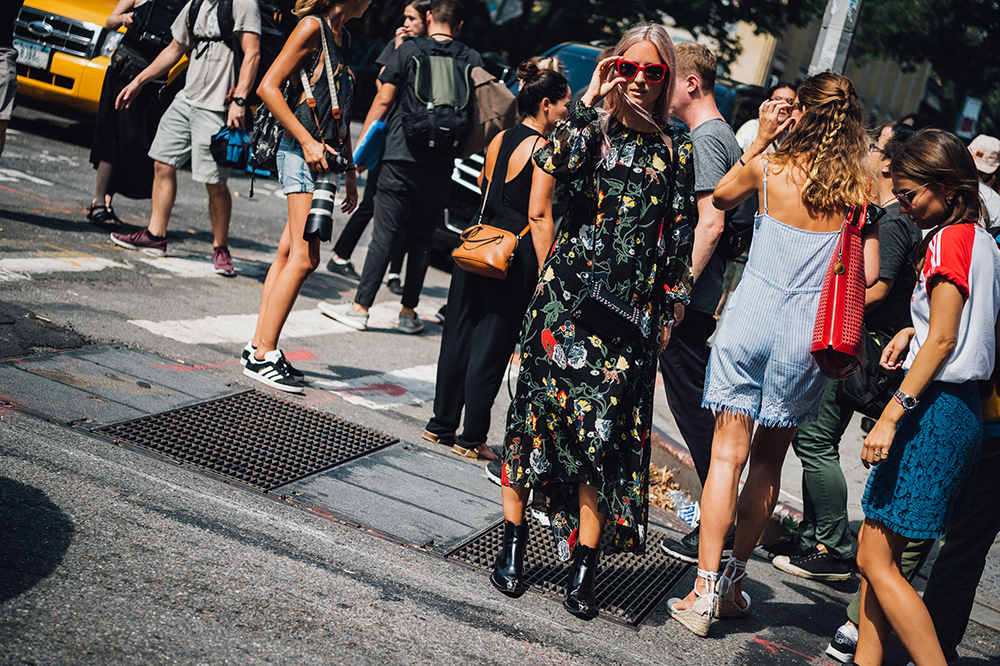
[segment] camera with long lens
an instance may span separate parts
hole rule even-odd
[[[324,242],[328,241],[332,238],[333,222],[333,215],[336,191],[337,174],[328,171],[315,175],[315,185],[310,210],[307,218],[303,235],[303,240],[310,241],[316,238]]]

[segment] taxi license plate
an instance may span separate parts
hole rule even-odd
[[[15,39],[14,45],[18,52],[17,63],[28,67],[34,69],[48,70],[51,57],[51,48],[47,46],[30,43]]]

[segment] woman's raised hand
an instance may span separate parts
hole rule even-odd
[[[796,107],[784,100],[764,100],[759,109],[759,127],[757,139],[768,145],[778,138],[795,123],[789,112]],[[783,121],[779,119],[779,114],[784,111],[787,117]]]
[[[625,83],[626,79],[617,76],[616,65],[621,56],[612,56],[599,62],[594,72],[588,89],[581,99],[584,104],[592,106],[601,100],[621,83]]]

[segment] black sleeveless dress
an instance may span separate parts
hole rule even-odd
[[[490,423],[490,412],[501,384],[509,360],[520,334],[523,317],[538,280],[538,265],[530,230],[521,239],[505,280],[471,274],[454,265],[438,365],[434,414],[426,429],[436,435],[449,437],[457,433],[464,407],[464,428],[457,438],[457,445],[466,449],[476,448],[486,441]],[[513,179],[504,183],[502,200],[496,196],[488,197],[487,210],[491,224],[519,234],[527,225],[527,215],[534,164],[530,159]],[[506,175],[511,154],[523,142],[542,135],[520,123],[505,132],[492,174],[497,181]],[[483,191],[489,182],[484,180]]]

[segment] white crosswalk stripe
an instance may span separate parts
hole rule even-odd
[[[257,314],[244,315],[223,315],[190,320],[161,321],[129,320],[130,323],[167,338],[190,344],[245,343],[253,334],[256,327]],[[323,314],[317,309],[291,311],[281,333],[282,339],[345,333],[358,331],[339,323]],[[380,329],[395,329],[398,316],[399,306],[395,303],[381,303],[373,306],[369,314],[369,328]]]
[[[110,267],[121,268],[128,268],[125,264],[107,259],[84,255],[79,256],[53,257],[7,258],[0,259],[0,282],[5,282],[17,280],[30,280],[33,275],[69,272],[91,272],[100,271]]]
[[[420,405],[434,400],[436,373],[436,364],[428,364],[349,380],[337,381],[324,380],[312,382],[315,386],[328,389],[342,397],[345,401],[375,410],[391,409],[403,405]]]

